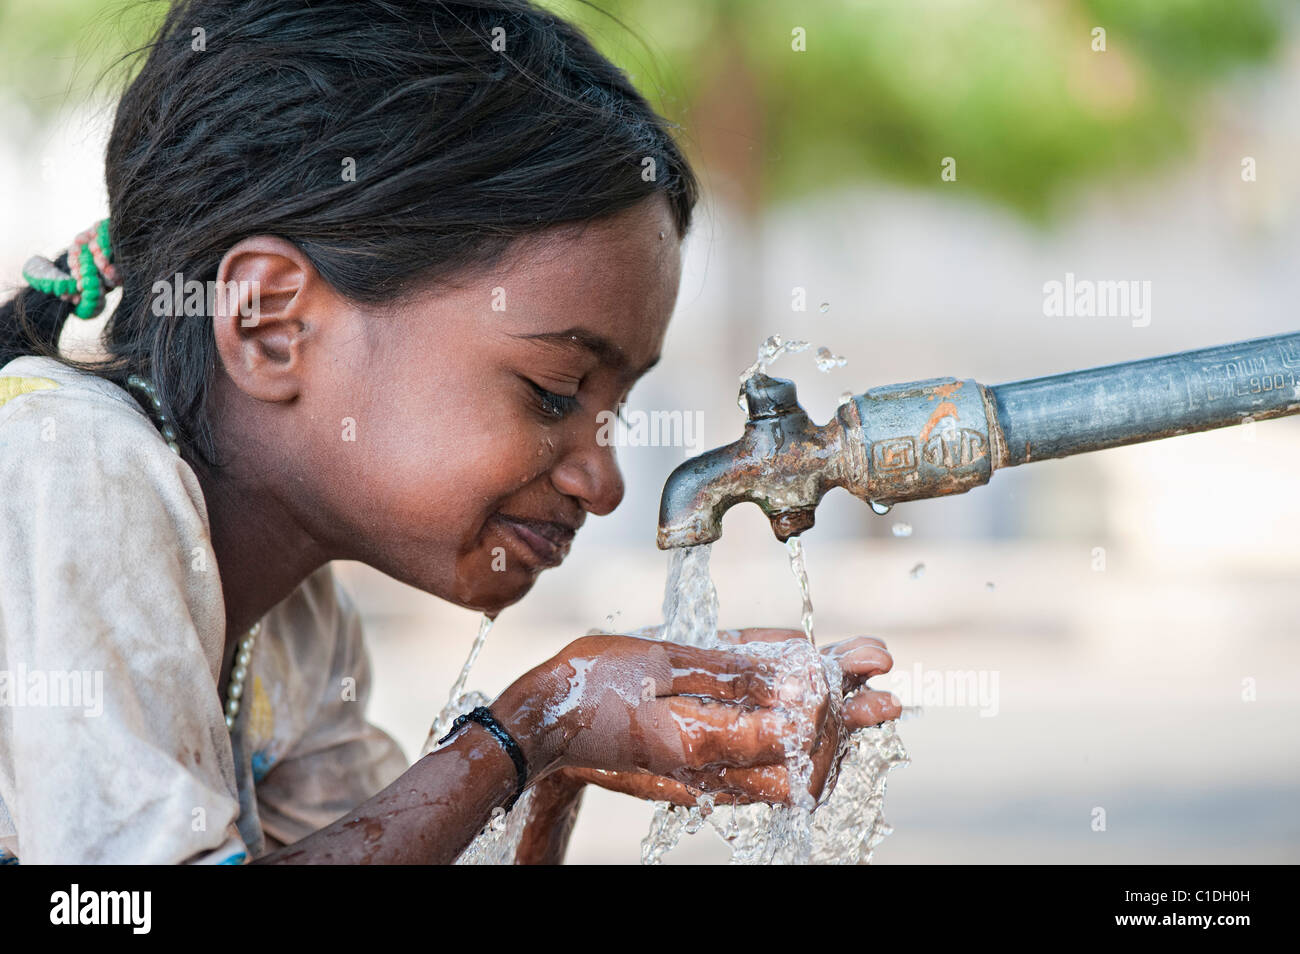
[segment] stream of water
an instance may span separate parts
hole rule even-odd
[[[882,815],[888,770],[908,760],[894,722],[841,735],[842,754],[838,775],[826,784],[831,793],[815,804],[808,790],[812,764],[804,749],[814,727],[804,723],[787,742],[787,769],[790,775],[793,805],[719,804],[708,794],[690,809],[657,802],[650,827],[641,845],[642,864],[657,864],[685,837],[710,829],[729,846],[732,864],[868,864],[876,847],[892,830]],[[766,656],[784,671],[827,680],[820,689],[841,684],[838,666],[813,648],[813,611],[803,548],[796,537],[787,543],[791,566],[803,603],[802,621],[807,640],[736,645],[718,636],[718,598],[709,571],[710,546],[671,550],[665,592],[663,625],[638,632],[686,644]],[[532,792],[527,790],[509,813],[496,813],[487,827],[458,858],[456,864],[513,864],[531,810]],[[432,750],[459,714],[492,701],[480,692],[465,692],[468,677],[491,628],[492,621],[484,618],[468,657],[420,755]],[[832,709],[827,718],[841,720],[838,692],[831,692]]]
[[[531,811],[532,791],[526,790],[509,813],[495,812],[486,828],[455,860],[458,865],[512,865]],[[452,688],[447,702],[435,721],[420,753],[421,758],[437,747],[437,743],[449,730],[456,717],[478,706],[489,706],[492,700],[479,691],[465,692],[469,675],[485,643],[494,621],[484,616],[465,663]]]
[[[802,783],[804,792],[788,806],[718,804],[707,795],[695,807],[683,808],[659,803],[642,846],[642,863],[658,864],[683,838],[709,827],[730,847],[732,864],[856,864],[869,862],[876,846],[892,831],[882,816],[886,777],[890,768],[907,762],[907,754],[892,722],[841,735],[843,756],[833,789],[815,806],[807,790],[810,759],[791,750],[787,763],[794,793]],[[664,638],[716,648],[721,645],[716,631],[717,597],[708,570],[709,546],[672,551],[665,597]],[[802,624],[809,640],[780,644],[748,644],[739,651],[753,651],[761,645],[786,665],[808,661],[799,659],[797,643],[812,651],[813,613],[803,550],[796,537],[788,543],[792,570],[803,600]],[[837,664],[818,655],[829,685],[839,686],[840,675]],[[843,721],[838,704],[827,717]],[[832,692],[831,699],[838,703],[839,692]],[[803,739],[791,739],[791,749]]]

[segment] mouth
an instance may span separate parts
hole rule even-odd
[[[553,521],[539,520],[497,513],[491,519],[517,544],[515,548],[526,563],[542,568],[558,566],[568,553],[576,528]]]

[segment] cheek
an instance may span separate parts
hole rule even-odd
[[[360,435],[364,423],[359,421],[357,444],[362,464],[352,479],[353,493],[370,498],[377,511],[375,523],[401,536],[446,540],[462,548],[503,501],[550,467],[552,453],[546,434],[517,398],[511,404],[509,395],[478,388],[450,401],[444,395],[422,401],[414,396],[404,399],[402,413],[377,412],[368,426],[373,436],[364,443]]]

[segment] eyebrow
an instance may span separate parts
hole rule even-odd
[[[616,370],[625,370],[628,365],[628,359],[622,348],[603,336],[582,327],[573,327],[562,331],[527,334],[513,334],[512,337],[525,340],[534,340],[566,347],[579,347],[593,354],[602,363]],[[659,362],[659,356],[657,356],[638,371],[638,376],[647,372]]]

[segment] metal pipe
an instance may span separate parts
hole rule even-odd
[[[990,388],[1007,455],[997,466],[1010,466],[1237,424],[1245,419],[1260,420],[1295,413],[1300,398],[1300,334],[1290,334],[998,385]]]
[[[683,463],[668,477],[661,502],[658,544],[663,549],[713,542],[721,535],[721,517],[732,505],[749,500],[764,509],[779,540],[800,534],[813,525],[816,505],[829,489],[838,486],[877,505],[956,494],[987,483],[995,469],[1300,412],[1300,334],[1290,334],[988,387],[970,379],[940,378],[870,389],[845,403],[827,425],[815,426],[798,403],[794,383],[757,374],[743,386],[750,413],[741,440]]]

